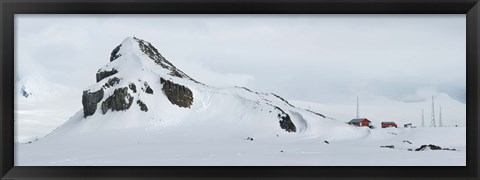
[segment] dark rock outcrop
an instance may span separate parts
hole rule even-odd
[[[441,150],[443,149],[439,146],[433,145],[434,144],[431,144],[427,145],[420,145],[422,146],[414,150],[417,151],[423,151],[428,149],[433,150]]]
[[[145,88],[145,92],[148,94],[153,94],[153,90],[151,88],[146,81],[144,84]]]
[[[135,94],[137,92],[136,87],[134,83],[130,83],[129,86],[129,87]]]
[[[322,114],[315,112],[314,111],[305,109],[305,110],[314,114],[321,117],[325,118],[327,117]]]
[[[101,89],[99,90],[94,92],[84,91],[82,97],[82,102],[84,114],[84,117],[86,117],[94,114],[97,108],[97,104],[101,101],[104,95],[104,93],[103,89]]]
[[[170,73],[169,74],[173,76],[179,77],[183,77],[183,75],[178,71],[181,71],[176,69],[178,68],[172,68]]]
[[[104,114],[110,109],[113,111],[123,111],[129,109],[133,101],[133,97],[128,93],[128,88],[126,87],[122,87],[124,88],[115,89],[113,95],[109,96],[102,104],[101,107],[103,115]]]
[[[116,59],[121,56],[119,53],[118,53],[121,47],[121,45],[118,45],[111,53],[110,61],[112,61]]]
[[[141,100],[137,100],[137,104],[139,105],[141,110],[147,112],[148,110],[148,108],[145,103],[144,104]]]
[[[202,84],[190,77],[182,71],[177,68],[171,63],[163,57],[155,47],[149,43],[141,39],[134,37],[134,38],[138,43],[141,51],[145,54],[157,64],[166,69],[170,70],[170,75],[175,76],[181,78],[186,78],[198,83]]]
[[[157,64],[161,66],[166,69],[170,69],[170,67],[173,67],[173,64],[172,64],[163,57],[156,48],[149,43],[145,41],[135,37],[134,38],[138,43],[141,51],[152,59]]]
[[[389,148],[393,149],[396,147],[393,145],[387,145],[385,146],[379,146],[382,148]]]
[[[279,99],[284,102],[288,105],[292,107],[295,107],[293,105],[289,103],[289,102],[278,95],[277,95],[273,93],[271,93],[271,94]]]
[[[116,77],[114,77],[110,79],[102,86],[105,88],[107,88],[112,87],[120,82],[120,79]]]
[[[189,107],[192,105],[193,101],[193,94],[191,90],[186,87],[182,85],[176,84],[168,80],[161,78],[161,84],[163,84],[163,88],[162,89],[165,94],[171,103],[179,106],[180,107]]]
[[[253,91],[245,87],[238,86],[234,86],[234,87],[243,89],[253,93]]]
[[[279,124],[280,122],[280,127],[288,132],[296,132],[296,127],[292,121],[291,120],[290,116],[281,109],[280,108],[275,106],[275,109],[279,111],[280,112],[277,117],[280,119]]]
[[[261,94],[266,95],[268,94],[264,93],[255,92],[245,87],[238,86],[234,86],[234,87],[243,89],[252,93],[254,93],[260,95]],[[267,100],[267,101],[271,102],[268,100]],[[266,100],[265,98],[264,100]]]
[[[117,73],[119,72],[115,69],[110,70],[112,71],[101,71],[99,70],[96,75],[96,78],[97,82],[98,82],[104,79]]]

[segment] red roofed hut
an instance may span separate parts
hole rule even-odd
[[[382,128],[393,127],[397,128],[397,124],[394,122],[382,122],[381,124]]]
[[[357,126],[364,127],[362,126],[370,127],[371,121],[370,121],[366,118],[359,118],[355,119],[352,119],[352,120],[348,122],[348,124]]]

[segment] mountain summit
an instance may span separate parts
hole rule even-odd
[[[134,56],[139,57],[146,55],[158,65],[165,69],[169,71],[169,75],[181,78],[186,78],[196,82],[196,81],[191,78],[183,72],[175,67],[175,66],[163,57],[154,46],[147,42],[141,39],[134,37],[128,37],[118,46],[113,50],[111,54],[110,61],[113,61],[123,56],[127,56],[133,53]],[[97,82],[99,81],[97,73]]]
[[[163,84],[162,90],[157,91],[164,93],[172,103],[182,107],[190,107],[193,101],[192,92],[184,86],[176,84],[171,81],[174,78],[189,80],[196,83],[199,83],[177,68],[160,54],[157,49],[148,42],[135,37],[128,37],[111,52],[110,63],[99,69],[96,75],[96,79],[97,83],[83,92],[82,100],[84,117],[93,115],[97,110],[98,105],[103,115],[110,111],[124,111],[130,109],[134,99],[142,111],[148,112],[148,106],[144,103],[140,97],[147,97],[155,93],[149,83],[159,83]],[[104,98],[107,93],[108,97]]]

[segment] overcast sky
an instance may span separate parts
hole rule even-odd
[[[128,36],[135,36],[150,42],[171,62],[190,76],[206,84],[219,87],[234,86],[244,86],[259,92],[273,92],[288,99],[314,102],[324,104],[350,105],[355,104],[356,95],[365,103],[378,98],[401,103],[409,103],[430,102],[430,97],[445,94],[464,105],[466,100],[466,23],[465,15],[16,15],[16,72],[23,74],[36,73],[54,82],[82,90],[95,82],[95,72],[108,62],[111,51]]]

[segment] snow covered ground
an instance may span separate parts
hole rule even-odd
[[[466,166],[465,128],[414,128],[410,129],[398,128],[378,129],[354,128],[357,135],[353,135],[346,131],[330,138],[326,133],[322,133],[318,136],[294,135],[283,134],[278,136],[248,136],[250,133],[240,134],[231,134],[228,129],[218,129],[214,127],[193,126],[173,130],[169,129],[149,129],[121,130],[102,133],[87,133],[76,136],[57,137],[54,141],[44,141],[40,140],[31,144],[16,144],[16,150],[15,166],[125,166],[179,166],[186,165],[201,166],[208,165],[247,166],[255,165],[268,166],[409,166]],[[415,149],[425,144],[433,144],[446,148],[453,148],[458,151],[437,150],[421,151],[408,151],[409,148]],[[191,129],[196,127],[207,128],[201,134]],[[380,147],[394,144],[394,149]],[[252,137],[253,141],[245,139]]]

